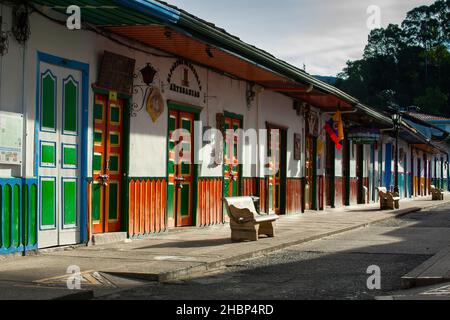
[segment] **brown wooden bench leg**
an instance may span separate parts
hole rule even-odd
[[[265,222],[261,222],[259,225],[259,229],[258,233],[259,235],[263,234],[268,236],[269,237],[274,237],[274,233],[273,222],[269,221]]]

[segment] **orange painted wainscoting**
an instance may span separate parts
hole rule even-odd
[[[370,190],[369,185],[369,177],[364,177],[363,180],[363,186],[367,188],[366,190],[368,190],[367,192],[368,193],[364,195],[365,199],[364,200],[366,204],[370,203],[370,198],[371,196],[369,191]]]
[[[162,232],[166,230],[166,214],[167,202],[166,197],[167,185],[166,178],[130,178],[129,185],[129,205],[128,230],[130,237],[144,236],[147,235]]]
[[[335,186],[335,193],[334,204],[336,208],[342,207],[343,205],[343,177],[338,177],[336,176],[334,180]]]
[[[256,196],[260,198],[259,206],[261,212],[266,212],[266,202],[267,204],[266,197],[266,186],[267,180],[264,178],[250,177],[246,177],[244,178],[243,179],[243,190],[242,195],[245,196]]]
[[[286,214],[293,214],[302,212],[302,178],[286,178]],[[256,196],[260,198],[260,202],[259,204],[261,212],[266,212],[267,195],[266,191],[267,185],[267,179],[263,178],[257,178],[253,177],[251,178],[247,177],[243,179],[242,196]]]
[[[220,177],[206,178],[198,177],[197,218],[197,226],[208,226],[218,224],[224,223],[222,198],[223,190],[223,179]]]
[[[286,183],[286,214],[296,214],[302,212],[302,178],[287,178]]]
[[[350,180],[350,205],[356,205],[358,201],[358,179],[354,177],[351,177]]]
[[[258,183],[258,178],[246,177],[247,178],[243,178],[243,196],[258,196],[258,187],[257,189]]]
[[[320,175],[318,176],[317,177],[317,181],[318,185],[317,189],[318,201],[318,206],[319,210],[324,210],[324,200],[325,192],[324,194],[325,182],[325,176],[321,175]]]

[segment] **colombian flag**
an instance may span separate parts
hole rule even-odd
[[[341,143],[344,139],[344,132],[342,119],[341,112],[337,111],[333,117],[328,121],[326,123],[324,127],[324,128],[329,135],[332,140],[333,141],[334,141],[337,149],[340,150],[342,149],[342,145]]]

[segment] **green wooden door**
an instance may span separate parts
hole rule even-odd
[[[229,117],[225,117],[225,130],[232,130],[234,131],[233,135],[228,138],[225,138],[224,149],[224,195],[227,197],[234,197],[240,195],[241,181],[240,158],[239,141],[240,138],[238,129],[242,129],[242,122],[241,120]]]
[[[306,153],[305,166],[305,197],[304,195],[305,201],[305,210],[309,210],[314,208],[313,203],[313,192],[314,186],[313,188],[314,180],[314,167],[315,163],[314,158],[314,151],[313,136],[307,136],[305,140],[305,149]]]
[[[121,231],[121,213],[122,205],[121,201],[123,165],[123,111],[125,100],[118,98],[113,100],[106,95],[100,94],[96,94],[94,108],[94,150],[92,167],[93,171],[92,198],[92,210],[91,217],[93,233],[116,232]]]

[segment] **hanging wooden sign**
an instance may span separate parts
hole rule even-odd
[[[156,88],[153,88],[151,93],[147,98],[146,105],[146,109],[151,118],[153,122],[156,122],[157,120],[164,111],[165,106],[164,105],[165,103],[163,98],[159,89],[159,88],[154,87]]]
[[[135,60],[127,57],[106,51],[105,50],[103,57],[99,74],[97,85],[100,87],[119,92],[128,94],[132,94],[133,79],[135,64]]]
[[[294,133],[294,160],[301,160],[301,135],[297,133]]]

